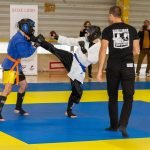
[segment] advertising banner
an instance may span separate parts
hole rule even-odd
[[[28,18],[33,20],[34,22],[35,20],[35,35],[37,35],[38,23],[38,6],[36,5],[10,5],[10,38],[16,33],[18,29],[17,26],[17,22],[24,18]],[[26,75],[37,75],[37,53],[36,51],[33,55],[27,58],[23,58],[21,61],[21,63],[23,67],[23,71],[25,74]]]

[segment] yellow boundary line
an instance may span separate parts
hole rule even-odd
[[[49,91],[51,92],[47,91],[49,92],[27,92],[26,94],[24,103],[28,104],[39,103],[66,103],[68,100],[70,93],[70,91]],[[108,101],[107,91],[105,90],[94,90],[90,91],[84,91],[83,96],[81,100],[81,102],[89,102],[104,101]],[[134,97],[134,100],[139,100],[147,102],[150,102],[150,90],[136,90]],[[16,92],[12,92],[8,97],[7,102],[7,104],[14,104],[16,101],[16,97],[17,93]],[[122,92],[120,89],[118,99],[120,100],[124,99],[122,97]]]

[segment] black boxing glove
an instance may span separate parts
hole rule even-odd
[[[45,37],[41,34],[40,34],[35,38],[37,38],[36,42],[40,43],[45,42]]]
[[[30,39],[29,41],[34,42],[36,42],[37,39],[38,38],[33,35],[32,36],[31,34]]]
[[[57,40],[58,40],[58,36],[59,37],[57,33],[53,30],[53,31],[50,32],[51,37]]]
[[[85,42],[84,41],[80,41],[78,42],[80,47],[83,54],[86,54],[87,52],[86,48],[85,47]]]
[[[33,34],[30,38],[30,41],[34,42],[34,46],[36,47],[40,46],[42,42],[45,42],[45,39],[43,35],[41,34],[39,34],[36,38]]]

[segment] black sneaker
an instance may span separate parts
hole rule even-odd
[[[0,122],[2,122],[6,120],[3,118],[1,114],[0,115]]]
[[[117,129],[123,134],[121,135],[125,138],[128,138],[129,137],[125,127],[124,126],[121,126]]]
[[[21,108],[19,109],[16,108],[14,111],[15,113],[26,116],[30,114]]]
[[[89,78],[92,78],[92,75],[90,73]]]
[[[104,129],[107,131],[111,131],[115,132],[119,129],[117,128],[115,128],[109,127]]]
[[[65,114],[67,117],[72,118],[77,118],[77,114],[76,116],[73,112],[72,114],[72,111],[66,111]]]

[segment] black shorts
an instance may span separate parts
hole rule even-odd
[[[21,72],[20,70],[19,75],[19,82],[24,81],[22,80],[26,80],[26,78],[22,70]],[[15,81],[16,83],[16,80]]]

